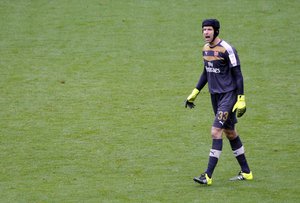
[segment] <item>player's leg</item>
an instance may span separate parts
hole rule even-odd
[[[223,142],[222,140],[222,136],[223,130],[222,128],[223,124],[219,122],[218,107],[219,95],[213,95],[211,96],[213,109],[216,116],[213,125],[211,129],[212,142],[212,146],[210,150],[208,164],[207,168],[204,173],[199,176],[194,178],[194,181],[203,184],[211,185],[212,183],[212,175],[217,164],[222,151]]]
[[[205,172],[211,178],[215,168],[217,164],[221,154],[223,145],[222,134],[223,130],[220,128],[215,127],[213,126],[211,130],[212,140],[212,146],[210,150],[208,164],[207,168]]]
[[[230,143],[233,153],[237,160],[240,166],[241,166],[241,170],[246,173],[250,173],[250,169],[249,167],[246,159],[244,147],[240,138],[237,134],[235,130],[231,130],[225,129],[224,132]]]
[[[211,131],[212,137],[212,146],[210,150],[208,164],[207,168],[204,173],[199,176],[201,177],[195,177],[194,180],[196,182],[203,184],[211,185],[212,183],[212,175],[217,164],[222,151],[223,142],[222,137],[222,131],[224,131],[220,128],[212,127]]]
[[[252,180],[253,178],[253,176],[246,159],[244,147],[241,140],[236,131],[237,130],[228,129],[224,129],[224,132],[230,143],[233,153],[237,160],[241,168],[241,172],[235,177],[230,180]]]
[[[253,177],[246,159],[244,147],[240,138],[235,129],[235,125],[237,122],[237,120],[235,112],[229,111],[228,112],[228,119],[227,119],[225,124],[224,125],[224,132],[230,143],[233,153],[235,156],[241,168],[241,174],[244,174],[246,180],[247,179],[252,179]],[[224,96],[224,100],[226,100],[226,106],[229,107],[228,110],[232,109],[232,107],[234,104],[236,100],[236,94],[235,92],[232,92],[228,93]]]
[[[227,93],[223,93],[225,94],[220,94],[212,95],[211,98],[213,109],[215,114],[215,118],[211,129],[212,143],[212,147],[210,151],[209,158],[208,166],[206,171],[207,175],[211,178],[215,168],[217,164],[222,151],[223,142],[222,137],[224,126],[226,126],[227,122],[229,118],[229,114],[231,107],[232,104],[228,104],[227,100]]]

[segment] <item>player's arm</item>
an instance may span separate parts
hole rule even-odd
[[[185,102],[185,107],[194,108],[195,106],[194,102],[196,98],[204,86],[206,85],[207,81],[207,74],[205,69],[204,69],[196,86],[193,90],[191,94],[188,97]]]
[[[232,110],[233,112],[237,110],[237,117],[241,117],[246,111],[246,105],[244,91],[244,86],[243,77],[240,66],[239,64],[238,66],[234,67],[231,68],[232,74],[234,77],[236,81],[237,89],[237,95],[238,93],[237,101],[234,106]]]
[[[238,66],[234,67],[231,68],[232,74],[234,77],[236,81],[237,89],[237,94],[240,95],[244,95],[244,86],[243,77],[240,66],[239,64]]]
[[[205,67],[204,69],[196,86],[196,90],[197,88],[200,92],[202,89],[206,84],[207,82],[207,73]]]

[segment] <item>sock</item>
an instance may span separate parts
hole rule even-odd
[[[209,178],[211,178],[214,170],[217,164],[217,163],[222,151],[223,140],[221,139],[213,139],[212,142],[212,147],[210,151],[209,158],[208,166],[206,172]]]
[[[239,136],[238,136],[233,140],[229,140],[233,153],[237,160],[241,168],[241,171],[246,173],[250,173],[250,169],[247,162],[245,155],[245,153],[244,148]]]

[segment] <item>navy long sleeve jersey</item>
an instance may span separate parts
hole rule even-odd
[[[238,94],[244,94],[243,77],[240,68],[240,63],[239,58],[237,52],[234,47],[233,47],[223,40],[222,40],[215,46],[210,48],[209,44],[205,44],[202,51],[203,56],[204,68],[196,87],[199,91],[204,87],[206,83],[208,83],[208,87],[211,94],[220,93],[230,92],[231,91],[236,90]]]

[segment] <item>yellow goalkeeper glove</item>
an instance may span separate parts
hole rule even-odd
[[[233,113],[236,109],[237,111],[237,117],[239,117],[244,116],[242,115],[246,112],[246,108],[245,95],[238,95],[237,100],[237,101],[234,106],[232,110]]]
[[[185,108],[189,107],[190,108],[194,108],[195,106],[195,104],[193,103],[200,92],[196,87],[188,97],[185,102]]]

